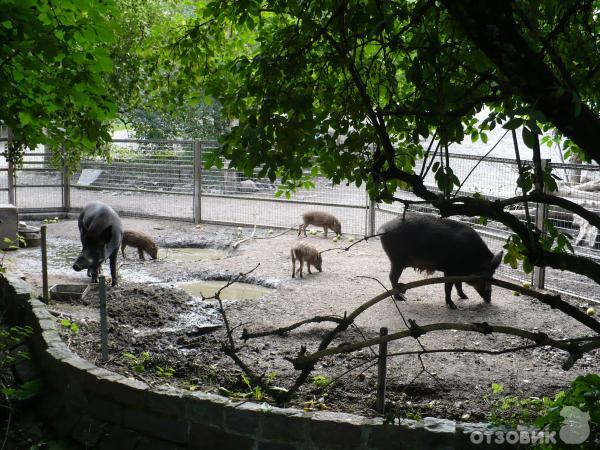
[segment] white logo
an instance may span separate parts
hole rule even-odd
[[[559,414],[564,418],[563,425],[559,432],[560,439],[567,444],[581,444],[589,437],[590,431],[589,423],[590,417],[589,413],[582,411],[576,407],[572,406],[564,406]]]

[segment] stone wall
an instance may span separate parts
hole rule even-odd
[[[28,343],[45,384],[38,411],[61,434],[70,436],[87,447],[110,450],[159,449],[313,450],[322,449],[481,449],[485,446],[471,444],[469,434],[473,431],[487,431],[486,424],[455,423],[449,420],[426,418],[421,422],[405,420],[395,424],[384,424],[381,418],[366,418],[354,415],[329,412],[311,412],[248,402],[234,401],[222,396],[167,387],[151,388],[146,384],[98,367],[70,351],[57,333],[57,320],[48,312],[45,304],[36,299],[31,287],[15,276],[0,277],[0,309],[5,311],[5,321],[15,324],[28,324],[36,330]]]

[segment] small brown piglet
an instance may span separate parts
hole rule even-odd
[[[295,278],[296,269],[295,268],[296,258],[299,262],[299,273],[301,278],[303,278],[303,265],[306,261],[308,273],[312,273],[310,269],[311,263],[320,273],[322,270],[322,258],[320,253],[314,246],[300,242],[294,244],[291,250],[292,266],[292,278]]]
[[[139,232],[128,230],[124,230],[121,246],[122,256],[125,258],[125,247],[130,246],[138,249],[139,257],[140,259],[144,260],[144,251],[150,255],[152,259],[157,259],[158,248],[155,242],[148,236]]]
[[[299,227],[298,235],[300,235],[303,230],[304,232],[304,236],[307,236],[306,229],[308,225],[312,225],[321,226],[324,228],[324,234],[327,238],[328,229],[333,230],[337,235],[341,234],[341,223],[336,217],[329,213],[321,211],[309,211],[302,215],[303,219],[303,223]]]

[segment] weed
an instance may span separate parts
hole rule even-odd
[[[321,391],[325,389],[331,385],[333,381],[329,378],[326,376],[321,375],[317,375],[312,378],[312,382],[315,387],[319,390]]]
[[[174,375],[175,371],[176,370],[170,367],[166,367],[156,366],[156,374],[160,377],[170,378]]]
[[[65,328],[69,330],[73,334],[77,334],[79,330],[79,326],[73,321],[67,318],[65,318],[60,320],[60,325]]]
[[[136,373],[142,373],[146,371],[148,364],[151,360],[149,352],[145,351],[138,356],[131,353],[125,352],[121,355],[126,359],[131,370]]]

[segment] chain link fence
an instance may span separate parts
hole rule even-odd
[[[63,211],[77,211],[90,201],[99,200],[111,205],[120,214],[144,217],[165,218],[209,223],[280,228],[297,227],[301,221],[301,214],[312,209],[325,209],[338,217],[343,225],[342,231],[347,234],[368,235],[385,223],[403,213],[402,203],[371,205],[364,187],[333,185],[329,180],[319,177],[313,179],[314,189],[300,189],[288,196],[276,196],[281,186],[278,179],[274,182],[258,176],[259,170],[250,176],[228,168],[229,162],[223,159],[223,169],[203,167],[218,144],[212,141],[154,140],[113,140],[110,163],[100,159],[83,159],[77,171],[65,178],[64,171],[53,164],[49,154],[42,150],[26,151],[22,168],[16,171],[11,170],[4,158],[0,158],[0,202],[15,203],[22,212]],[[515,190],[519,171],[515,160],[501,158],[482,158],[469,155],[451,154],[451,166],[463,185],[451,195],[471,195],[477,192],[489,199],[498,199],[520,195]],[[545,222],[570,236],[576,253],[600,262],[596,228],[560,208],[551,207],[543,211],[535,204],[529,204],[529,215],[540,227]],[[560,177],[558,194],[594,211],[600,211],[600,167],[596,166],[552,163],[553,172]],[[545,288],[591,300],[600,299],[600,287],[587,278],[551,269],[545,269]],[[489,221],[486,226],[480,224],[478,218],[460,217],[455,219],[470,223],[480,234],[494,253],[500,251],[511,232],[500,223]],[[544,270],[535,277],[503,264],[497,274],[520,281],[530,281],[535,286],[544,286]],[[430,162],[423,168],[421,160],[414,169],[416,174],[426,174],[424,179],[428,189],[437,190]],[[412,205],[410,211],[436,214],[435,210],[425,205]],[[396,197],[409,200],[418,200],[412,193],[398,190]],[[511,211],[523,220],[527,218],[521,204]]]

